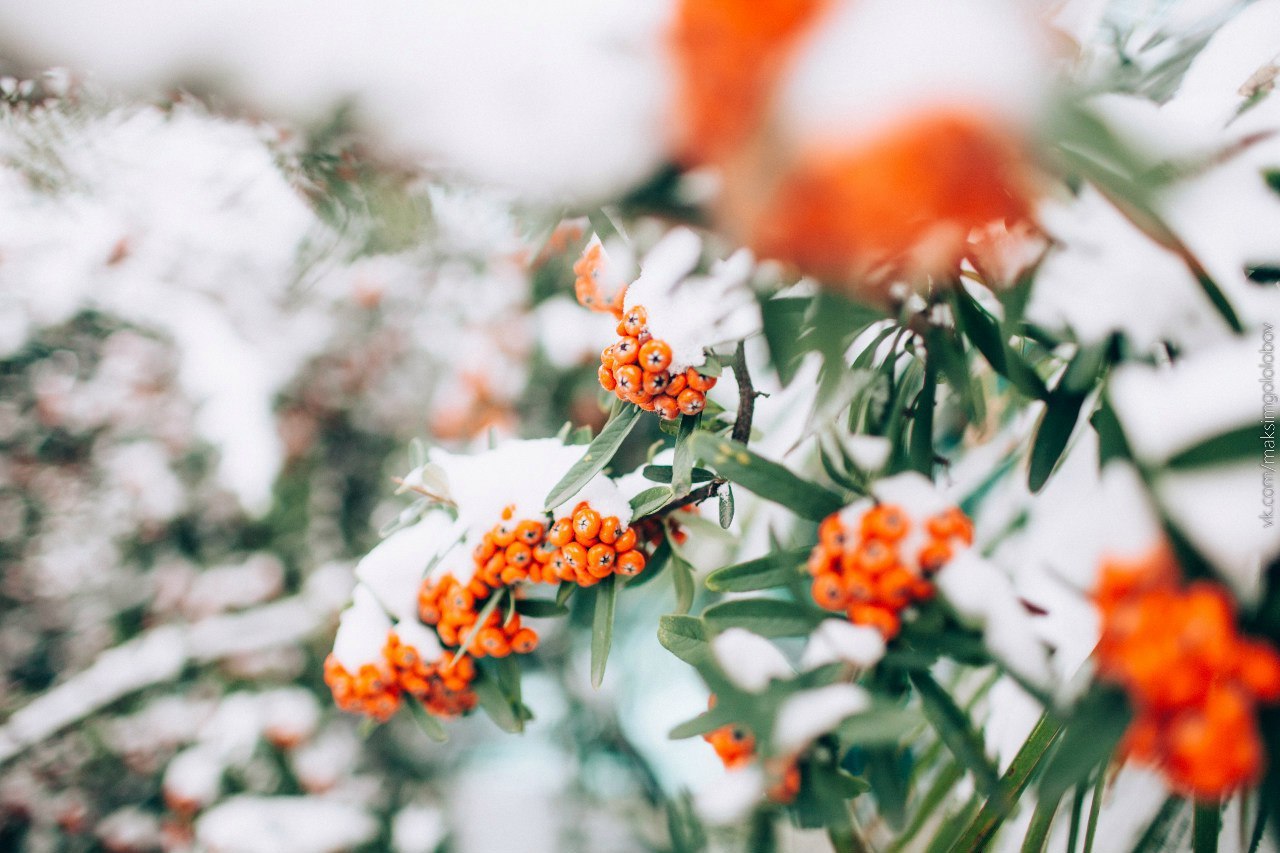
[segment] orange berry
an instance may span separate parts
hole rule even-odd
[[[871,605],[854,604],[850,606],[848,613],[850,620],[857,624],[869,625],[878,629],[887,641],[893,638],[900,632],[901,621],[897,613],[887,608]]]
[[[492,533],[486,533],[483,538],[481,543],[477,545],[473,553],[473,556],[476,562],[482,564],[490,558],[495,552],[497,547],[493,540]]]
[[[824,519],[819,526],[819,540],[822,545],[837,551],[841,550],[846,546],[847,538],[843,522],[838,514],[833,514]]]
[[[572,541],[573,537],[573,529],[571,520],[567,518],[563,518],[556,522],[552,527],[547,537],[549,542],[558,547],[562,547]]]
[[[507,566],[500,574],[499,578],[502,584],[509,585],[514,585],[526,579],[529,571],[523,567]]]
[[[580,568],[586,568],[587,553],[585,548],[580,544],[576,542],[570,542],[562,548],[562,553],[566,564],[576,571]]]
[[[684,374],[689,388],[701,392],[705,392],[711,390],[717,383],[717,378],[700,374],[693,368],[688,368]]]
[[[946,540],[932,540],[919,550],[918,561],[922,570],[931,574],[941,569],[953,556],[952,549]]]
[[[511,651],[510,646],[502,631],[496,628],[483,628],[477,634],[475,643],[483,653],[496,658],[506,657]]]
[[[505,519],[493,528],[493,541],[498,547],[503,548],[509,545],[515,540],[516,530],[516,525],[508,519]]]
[[[596,544],[589,549],[587,555],[587,568],[594,576],[603,578],[612,573],[616,560],[616,550],[610,546],[603,544]]]
[[[634,576],[642,572],[646,565],[647,561],[643,553],[638,550],[631,550],[617,554],[616,562],[616,573],[626,576]]]
[[[913,588],[917,577],[899,565],[886,570],[875,582],[876,597],[879,602],[895,610],[900,610],[911,602]]]
[[[826,572],[818,575],[814,580],[811,589],[814,600],[819,606],[831,610],[842,610],[848,603],[848,597],[840,578],[834,572]]]
[[[846,557],[851,557],[855,565],[874,575],[886,570],[896,562],[897,555],[895,549],[881,541],[873,539],[865,542],[852,552],[846,552]]]
[[[1280,699],[1280,656],[1269,646],[1261,642],[1246,641],[1241,644],[1236,664],[1238,680],[1255,696],[1265,702],[1274,702]]]
[[[666,342],[655,339],[643,344],[640,349],[638,362],[644,371],[648,373],[664,373],[672,361],[672,353],[670,347]]]
[[[664,394],[656,396],[652,401],[655,409],[664,420],[675,420],[679,415],[680,411],[679,406],[676,400],[670,396]]]
[[[516,539],[531,547],[542,541],[545,529],[544,524],[533,520],[520,521],[516,528]]]
[[[595,540],[602,525],[602,520],[600,514],[587,506],[576,511],[573,517],[573,526],[575,539],[582,545],[587,546]]]
[[[613,391],[617,385],[616,379],[614,377],[611,364],[603,364],[598,368],[597,375],[599,383],[604,390],[609,391]]]
[[[629,551],[635,548],[637,541],[637,534],[634,528],[628,527],[620,533],[614,541],[613,546],[619,554]]]
[[[532,652],[536,649],[539,639],[538,635],[531,629],[527,628],[523,628],[514,635],[510,641],[511,650],[519,654],[527,654]]]
[[[540,564],[546,564],[558,549],[556,545],[545,539],[532,548],[532,554],[535,561]]]
[[[647,311],[641,306],[635,306],[624,315],[619,325],[623,329],[625,334],[635,336],[647,325]]]
[[[532,551],[528,545],[521,541],[516,541],[507,547],[505,553],[505,557],[508,567],[521,568],[526,568],[532,563]]]
[[[903,538],[909,530],[910,523],[906,514],[900,507],[882,504],[871,509],[863,516],[861,526],[863,536],[879,539],[888,542],[895,542]]]
[[[677,398],[677,402],[679,409],[683,414],[691,416],[700,413],[705,407],[705,397],[703,393],[692,388],[688,388],[680,393]]]
[[[613,356],[618,366],[631,365],[637,361],[640,347],[638,341],[633,337],[628,336],[619,339],[613,346]]]
[[[685,374],[673,375],[664,393],[673,398],[678,398],[678,395],[688,387],[688,383]]]
[[[654,396],[662,395],[668,387],[670,382],[670,374],[664,371],[658,372],[646,372],[642,379],[642,387],[645,393]]]
[[[876,598],[876,583],[868,576],[861,573],[855,573],[848,576],[845,581],[846,591],[850,602],[868,603]]]
[[[609,516],[602,519],[600,529],[598,535],[600,542],[609,545],[613,545],[616,541],[621,530],[620,520],[615,516]]]
[[[617,390],[619,394],[630,397],[642,388],[642,372],[639,367],[629,364],[617,368],[614,373],[617,384]]]

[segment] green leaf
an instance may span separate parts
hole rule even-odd
[[[1043,399],[1048,391],[1043,382],[1031,366],[1026,363],[1022,356],[1010,347],[998,321],[987,312],[960,284],[952,289],[957,322],[966,335],[995,371],[1008,379],[1011,384],[1025,395],[1034,399]]]
[[[701,735],[732,724],[739,722],[735,715],[726,707],[722,704],[708,710],[689,720],[674,727],[669,734],[669,738],[674,740],[685,739]]]
[[[492,593],[478,614],[476,621],[459,645],[458,649],[454,653],[446,669],[451,669],[458,659],[464,656],[478,633],[484,626],[490,614],[494,612],[506,592],[505,588],[500,588]]]
[[[671,554],[669,562],[677,599],[676,606],[676,614],[687,614],[692,606],[696,590],[693,566],[680,554],[668,536],[668,542],[671,546]]]
[[[785,467],[755,454],[740,443],[724,438],[718,438],[705,432],[694,434],[691,440],[698,456],[711,464],[723,476],[763,498],[787,507],[800,516],[814,520],[821,520],[843,506],[843,499],[831,491],[802,479]]]
[[[1188,469],[1208,466],[1229,464],[1252,459],[1260,455],[1260,428],[1255,426],[1245,426],[1233,431],[1215,436],[1181,451],[1169,459],[1167,464],[1170,469]]]
[[[1085,397],[1073,394],[1055,392],[1048,397],[1045,408],[1038,423],[1032,447],[1029,467],[1028,486],[1032,492],[1038,492],[1046,483],[1064,452],[1078,420],[1081,407]]]
[[[1217,853],[1219,835],[1221,831],[1221,805],[1216,802],[1197,802],[1194,809],[1193,828],[1193,853]]]
[[[670,502],[673,496],[672,490],[665,486],[659,486],[642,491],[631,499],[630,503],[634,520],[653,514]]]
[[[616,576],[610,575],[597,585],[592,631],[591,656],[591,675],[593,687],[598,689],[602,683],[612,640],[618,587],[615,581]]]
[[[1059,744],[1047,762],[1039,786],[1039,796],[1047,799],[1060,798],[1069,787],[1085,780],[1095,768],[1111,756],[1124,733],[1131,718],[1131,711],[1123,695],[1118,691],[1098,688],[1079,702],[1064,730]]]
[[[973,729],[967,716],[926,671],[910,671],[910,678],[921,699],[925,715],[954,756],[972,773],[979,789],[987,796],[993,796],[998,783],[998,774],[985,753],[983,738]]]
[[[797,548],[772,553],[760,558],[719,569],[708,576],[705,582],[708,589],[717,592],[743,592],[784,586],[797,578],[799,567],[803,565],[809,554],[809,548]]]
[[[932,479],[934,463],[933,436],[934,413],[936,402],[936,387],[938,364],[930,358],[925,365],[923,384],[913,408],[913,419],[909,455],[912,469]]]
[[[1044,853],[1049,833],[1060,802],[1041,799],[1037,803],[1021,847],[1022,853]]]
[[[653,482],[668,484],[672,482],[673,466],[649,464],[642,469],[642,473],[645,478]],[[692,472],[692,483],[698,483],[707,482],[714,478],[714,473],[704,468],[694,468]]]
[[[897,744],[920,725],[922,721],[919,713],[909,709],[905,709],[894,703],[883,703],[868,710],[849,717],[840,724],[836,732],[843,742],[858,746],[891,745]]]
[[[889,853],[896,853],[907,848],[909,844],[925,826],[963,776],[965,771],[958,762],[948,761],[937,773],[922,797],[909,822],[888,848]]]
[[[665,615],[660,618],[658,636],[660,644],[678,658],[696,668],[703,666],[711,660],[711,649],[708,634],[704,622],[699,618],[683,615]]]
[[[577,584],[572,582],[562,581],[557,590],[555,605],[558,607],[565,607],[567,601],[578,588]]]
[[[516,611],[523,616],[535,618],[548,618],[565,616],[570,611],[561,603],[544,599],[518,599],[515,604]]]
[[[1103,796],[1106,776],[1105,768],[1100,768],[1094,785],[1084,841],[1084,848],[1083,853],[1092,853]]]
[[[1015,756],[998,784],[996,794],[987,800],[962,834],[950,848],[952,852],[984,850],[1014,806],[1061,732],[1061,724],[1047,714],[1042,717]],[[1046,796],[1042,789],[1041,796]]]
[[[680,422],[680,428],[675,441],[671,491],[675,497],[684,497],[690,490],[693,482],[692,475],[694,464],[694,453],[690,440],[697,429],[701,415],[683,415]]]
[[[613,416],[587,448],[583,457],[575,463],[548,495],[546,501],[546,510],[551,511],[573,497],[597,474],[605,468],[624,441],[639,421],[642,410],[632,405],[625,405]]]
[[[720,491],[718,495],[719,508],[719,521],[721,528],[728,530],[731,525],[734,517],[735,505],[732,487],[726,483]]]
[[[703,615],[706,624],[718,632],[733,627],[743,628],[765,637],[806,636],[823,618],[797,602],[768,598],[754,598],[733,600],[719,603],[707,609]]]
[[[789,386],[807,348],[801,342],[805,314],[813,300],[809,297],[781,297],[761,301],[761,311],[763,332],[782,386]]]
[[[888,825],[896,831],[903,829],[906,822],[906,808],[909,795],[910,777],[909,753],[899,747],[887,745],[867,750],[866,775],[879,805],[879,812]]]
[[[411,714],[419,726],[432,741],[442,743],[448,741],[448,735],[440,720],[430,713],[414,697],[409,696],[405,704],[409,707]]]
[[[486,674],[473,681],[473,689],[481,707],[497,726],[508,733],[521,733],[524,727],[523,714],[518,715],[509,699],[504,695],[496,680]]]

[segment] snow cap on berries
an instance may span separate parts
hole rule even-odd
[[[333,648],[333,656],[347,671],[355,673],[365,664],[382,665],[382,652],[392,622],[370,590],[362,585],[357,585],[351,605],[342,612]]]
[[[886,644],[882,633],[873,627],[851,623],[841,619],[825,619],[810,636],[801,656],[800,663],[801,670],[810,670],[833,663],[848,663],[862,672],[875,666],[885,654]]]
[[[802,691],[787,698],[780,707],[774,725],[773,740],[775,748],[782,753],[791,755],[798,754],[819,737],[833,730],[846,718],[866,710],[870,705],[870,697],[864,688],[849,684],[837,683],[811,690]]]
[[[452,532],[453,522],[444,512],[431,511],[418,523],[394,533],[385,539],[358,562],[355,571],[356,577],[388,612],[398,619],[412,618],[417,612],[417,593],[428,564],[444,550],[457,541],[457,535]]]
[[[795,673],[777,646],[761,636],[741,628],[730,628],[718,635],[711,643],[715,659],[728,678],[739,688],[748,692],[760,692],[767,688],[772,680],[786,680],[792,678]]]
[[[717,261],[708,275],[691,275],[701,259],[703,244],[701,237],[688,228],[675,228],[659,241],[643,259],[639,278],[626,290],[624,308],[628,311],[638,306],[646,310],[648,329],[654,339],[666,342],[671,349],[672,358],[669,370],[674,374],[706,363],[706,349],[750,336],[761,328],[760,308],[747,284],[754,267],[754,257],[744,248],[726,259]]]
[[[402,644],[413,648],[424,661],[433,661],[438,659],[445,653],[436,633],[415,618],[398,621],[393,629]]]

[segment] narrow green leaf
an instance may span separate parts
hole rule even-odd
[[[781,383],[784,387],[789,384],[794,376],[806,349],[801,340],[805,314],[813,300],[809,297],[780,297],[761,301],[762,330]]]
[[[1215,436],[1181,451],[1168,460],[1168,467],[1176,469],[1187,469],[1208,466],[1229,464],[1254,458],[1259,453],[1260,441],[1260,432],[1256,426],[1246,426],[1229,432]]]
[[[578,587],[575,583],[566,581],[561,583],[557,589],[555,604],[558,607],[565,607],[567,601]]]
[[[676,614],[687,614],[692,606],[696,590],[695,585],[693,566],[680,554],[673,544],[669,564],[676,593]]]
[[[694,465],[694,451],[690,441],[700,422],[701,416],[683,415],[680,422],[680,428],[676,438],[672,472],[671,491],[675,497],[682,497],[690,491],[693,482],[692,473]]]
[[[953,302],[958,323],[969,339],[997,373],[1001,374],[1016,388],[1025,395],[1034,399],[1043,399],[1047,391],[1043,381],[1031,366],[1027,364],[1021,355],[1010,347],[998,321],[993,317],[961,286],[957,285],[952,291],[954,296]]]
[[[918,835],[963,776],[965,772],[962,766],[953,760],[949,760],[936,775],[922,797],[909,822],[888,848],[889,853],[895,853],[908,848],[909,843]]]
[[[1093,789],[1085,835],[1083,853],[1092,853],[1103,796],[1106,775],[1105,767],[1099,769],[1096,781]]]
[[[768,598],[753,598],[733,600],[719,603],[707,609],[702,616],[708,625],[718,632],[733,627],[744,628],[765,637],[806,636],[823,618],[802,605],[795,602]]]
[[[1193,853],[1217,853],[1219,835],[1221,831],[1221,805],[1216,802],[1196,802],[1193,814]]]
[[[700,667],[706,664],[711,658],[710,640],[704,622],[699,618],[683,615],[665,615],[660,618],[658,636],[660,644],[678,658],[694,667]]]
[[[930,358],[925,365],[923,384],[913,408],[912,428],[909,453],[911,469],[932,478],[934,463],[933,432],[938,363]]]
[[[1059,801],[1038,800],[1021,847],[1022,853],[1044,853],[1049,833],[1059,805]]]
[[[630,503],[634,520],[653,514],[670,502],[673,496],[672,490],[666,486],[659,486],[644,490],[631,499]]]
[[[689,720],[674,727],[668,735],[670,739],[677,740],[695,737],[738,722],[734,715],[724,705],[719,705],[708,710]]]
[[[583,457],[575,463],[548,495],[546,501],[547,511],[553,510],[573,497],[597,474],[604,469],[627,437],[639,421],[642,410],[635,406],[625,405],[613,416],[587,448]]]
[[[973,729],[968,717],[955,703],[950,696],[926,671],[911,671],[909,676],[921,699],[925,715],[937,731],[939,736],[955,756],[973,775],[978,788],[988,797],[995,795],[999,780],[997,772],[986,755],[982,737]]]
[[[426,710],[419,701],[410,695],[405,703],[409,708],[412,715],[419,726],[431,740],[440,743],[446,742],[448,738],[447,733],[440,720]]]
[[[645,478],[653,482],[668,484],[672,482],[673,468],[668,465],[657,465],[649,464],[642,469],[642,473]],[[714,478],[714,473],[704,468],[694,468],[692,472],[692,483],[698,483],[707,482]]]
[[[1079,417],[1080,410],[1085,398],[1079,395],[1054,392],[1047,398],[1046,405],[1036,429],[1031,452],[1028,477],[1028,486],[1032,492],[1037,492],[1045,485],[1065,450]]]
[[[721,489],[718,496],[719,506],[719,521],[721,528],[728,530],[731,525],[734,517],[735,505],[732,487],[726,483]]]
[[[1000,779],[996,794],[986,801],[962,834],[950,848],[953,853],[976,853],[986,849],[989,842],[1013,808],[1062,730],[1061,723],[1046,714],[1041,718]]]
[[[1061,797],[1069,787],[1086,779],[1095,768],[1111,756],[1124,733],[1131,718],[1131,711],[1123,695],[1116,691],[1099,688],[1079,702],[1064,730],[1059,744],[1046,763],[1043,776],[1039,784],[1039,796],[1051,799]]]
[[[515,602],[515,610],[523,616],[538,618],[548,618],[565,616],[570,611],[561,603],[544,599],[520,599]]]
[[[719,569],[709,575],[705,582],[708,589],[717,592],[743,592],[785,586],[797,577],[799,567],[803,565],[809,554],[809,548],[796,548],[772,553],[760,558]]]
[[[1170,795],[1164,802],[1160,809],[1134,847],[1132,853],[1157,853],[1169,849],[1168,839],[1170,828],[1178,822],[1186,804],[1182,798],[1176,795]]]
[[[694,434],[691,441],[698,456],[711,464],[723,476],[765,499],[783,505],[802,517],[820,521],[843,505],[843,499],[831,491],[802,479],[785,467],[757,455],[741,444],[726,438],[718,438],[705,432]]]
[[[612,640],[618,587],[614,575],[610,575],[598,584],[596,597],[592,630],[591,657],[591,674],[593,687],[598,689],[602,683]]]
[[[879,805],[879,813],[893,830],[902,830],[906,823],[906,809],[909,796],[911,765],[905,760],[909,754],[901,748],[894,746],[883,746],[867,749],[866,775]]]
[[[481,707],[495,724],[508,733],[520,733],[524,728],[522,715],[518,716],[510,701],[503,693],[496,680],[486,674],[473,682],[473,689]]]

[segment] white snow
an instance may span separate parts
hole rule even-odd
[[[378,833],[378,822],[365,808],[351,803],[317,797],[267,796],[240,795],[227,800],[202,815],[196,822],[196,837],[200,845],[211,853],[275,853],[285,849],[295,853],[338,853],[371,841]]]
[[[417,618],[417,594],[429,563],[445,549],[451,547],[457,541],[452,532],[453,522],[444,511],[429,511],[418,523],[391,534],[359,561],[355,569],[356,578],[370,591],[386,612],[400,620]]]
[[[711,644],[715,659],[731,682],[743,690],[750,692],[761,692],[774,680],[788,680],[795,674],[780,650],[768,640],[743,628],[729,628],[715,637]]]
[[[365,664],[380,662],[388,634],[392,626],[390,618],[368,589],[362,586],[357,586],[353,595],[352,603],[342,614],[333,647],[333,654],[346,670],[354,675]]]
[[[774,724],[773,743],[776,749],[783,754],[794,755],[802,751],[815,739],[831,731],[843,720],[870,707],[870,697],[866,690],[856,685],[839,683],[799,692],[787,698],[779,708]]]
[[[857,625],[841,619],[826,619],[810,635],[800,658],[800,669],[811,670],[831,663],[842,662],[850,664],[860,671],[865,671],[875,666],[884,655],[886,648],[883,636],[878,630],[869,626]]]

